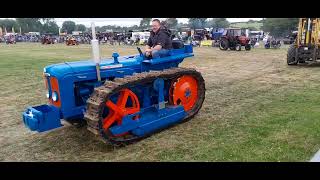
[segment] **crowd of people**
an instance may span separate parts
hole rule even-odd
[[[48,38],[54,42],[55,43],[64,43],[69,39],[71,38],[76,40],[79,44],[89,44],[91,43],[92,37],[90,33],[84,33],[77,35],[61,35],[45,34],[39,35],[31,34],[25,33],[27,34],[6,35],[0,36],[0,43],[9,42],[7,41],[21,42],[38,43],[42,43],[44,39],[48,39]],[[98,42],[104,44],[117,45],[115,44],[122,45],[120,44],[127,45],[139,45],[140,38],[135,36],[134,41],[131,34],[129,33],[109,33],[105,32],[101,33],[97,32],[96,38],[100,41]],[[188,42],[197,40],[199,39],[195,36],[189,37],[191,36],[184,35],[180,33],[175,33],[173,36],[174,39],[183,40],[181,41]]]
[[[37,35],[15,35],[9,34],[11,35],[6,35],[0,36],[0,43],[3,42],[11,41],[20,42],[40,42],[41,37]]]
[[[20,34],[12,35],[14,34],[0,36],[0,43],[3,43],[8,41],[23,42],[30,42],[35,43],[33,42],[41,43],[44,39],[48,39],[48,38],[52,39],[54,43],[65,43],[66,41],[67,40],[71,38],[76,40],[80,44],[90,44],[92,37],[89,33],[82,33],[84,34],[76,35],[54,35],[50,34],[36,35],[24,34]],[[107,43],[113,45],[117,43],[122,44],[130,44],[126,42],[130,41],[130,37],[128,37],[124,34],[118,34],[114,35],[109,33],[98,33],[96,37],[99,41],[101,43]]]

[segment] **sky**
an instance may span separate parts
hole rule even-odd
[[[96,26],[112,25],[123,26],[128,26],[139,25],[141,18],[55,18],[55,20],[60,28],[61,27],[63,22],[68,20],[73,21],[77,24],[83,24],[88,27],[92,26],[91,25],[91,22],[94,22]],[[226,19],[230,22],[245,22],[249,20],[260,20],[263,18],[228,18]],[[189,19],[185,18],[177,18],[178,22],[187,23]],[[166,18],[158,18],[158,19],[162,20]],[[10,19],[15,19],[13,18],[7,18]],[[1,19],[6,19],[4,18],[0,18]]]

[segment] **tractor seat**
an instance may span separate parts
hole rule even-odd
[[[172,48],[175,49],[179,49],[184,48],[184,43],[180,40],[172,40]]]
[[[172,48],[169,53],[168,56],[170,56],[176,53],[172,52],[175,50],[173,49],[180,49],[184,48],[184,43],[180,40],[172,40]],[[152,59],[152,57],[148,57],[144,56],[144,60],[148,60]]]

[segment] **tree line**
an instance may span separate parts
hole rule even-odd
[[[59,30],[59,27],[54,19],[55,18],[15,18],[15,20],[11,19],[0,19],[0,27],[1,27],[3,31],[7,30],[7,32],[11,32],[13,28],[15,32],[20,32],[20,28],[21,29],[21,33],[33,32],[48,33],[58,34]],[[64,21],[62,25],[61,32],[66,32],[70,34],[74,31],[86,31],[86,29],[85,25],[81,24],[76,24],[75,22],[71,21]]]
[[[248,26],[243,28],[247,28],[251,30],[263,30],[263,31],[268,32],[273,36],[277,37],[289,35],[293,31],[297,30],[299,18],[265,18],[261,21],[257,21],[249,20],[248,22]],[[192,29],[213,28],[227,28],[230,26],[230,22],[228,22],[226,18],[211,18],[210,20],[207,18],[188,18],[188,23],[184,24],[178,22],[176,18],[168,18],[163,21],[166,26],[171,29],[175,29],[181,31],[183,27],[187,27]],[[139,25],[135,25],[130,27],[110,26],[112,25],[107,26],[97,27],[97,30],[102,32],[111,29],[115,31],[126,31],[134,29],[145,29],[149,28],[152,18],[142,18]],[[255,23],[253,22],[258,22],[262,23],[261,29],[258,29],[254,27],[251,27],[250,23]]]
[[[16,18],[15,20],[11,19],[4,19],[0,20],[0,26],[4,31],[4,26],[8,32],[11,32],[12,27],[14,28],[15,32],[19,32],[21,27],[22,33],[32,32],[49,33],[58,34],[59,30],[59,27],[53,18]],[[177,22],[179,21],[175,18],[166,18],[163,22],[167,27],[171,29],[175,29],[179,31],[183,28],[187,27],[192,29],[213,28],[226,28],[230,26],[230,22],[228,22],[226,18],[213,18],[209,20],[208,18],[188,18],[188,23],[185,24]],[[298,18],[266,18],[261,20],[262,24],[261,30],[268,32],[274,36],[283,36],[290,33],[292,31],[296,30],[298,23]],[[140,30],[149,28],[152,18],[142,18],[139,25],[129,26],[131,27],[114,26],[116,25],[98,26],[96,27],[97,31],[104,32],[110,29],[121,32],[125,31],[134,30]],[[72,21],[64,21],[60,31],[70,34],[74,31],[85,31],[89,32],[91,30],[82,24],[77,24]],[[258,30],[248,27],[247,28],[254,30]]]
[[[21,28],[22,33],[30,32],[51,33],[57,34],[59,31],[59,27],[53,18],[16,18],[15,20],[11,19],[4,19],[0,20],[0,27],[6,28],[9,33],[13,27],[17,33]],[[163,21],[169,28],[177,29],[179,30],[183,27],[188,27],[196,29],[198,28],[213,27],[228,27],[229,23],[225,18],[215,18],[208,21],[207,18],[189,18],[189,22],[187,24],[179,23],[176,18],[168,18]],[[127,31],[135,29],[140,29],[140,30],[149,28],[152,18],[142,18],[139,25],[136,25],[128,27],[117,26],[113,25],[101,26],[102,27],[97,26],[97,31],[103,32],[109,29],[116,31]],[[72,21],[64,21],[62,25],[61,32],[66,32],[70,34],[74,31],[89,31],[91,29],[82,24],[77,24]]]
[[[270,35],[277,37],[282,37],[288,35],[290,35],[292,31],[296,31],[298,27],[299,18],[267,18],[262,20],[263,25],[262,28],[265,32],[270,32]]]

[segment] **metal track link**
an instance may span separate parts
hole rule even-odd
[[[140,84],[150,83],[158,78],[162,78],[166,80],[173,80],[183,75],[192,75],[197,79],[198,83],[199,91],[198,89],[199,96],[198,100],[194,108],[187,112],[188,115],[184,118],[184,122],[185,121],[193,117],[200,110],[205,97],[205,85],[204,80],[200,73],[193,69],[185,68],[177,68],[173,68],[160,71],[153,71],[140,73],[136,73],[131,76],[126,76],[123,78],[115,78],[114,81],[106,81],[102,86],[95,88],[93,93],[87,101],[87,105],[86,112],[84,118],[87,122],[87,129],[96,135],[100,135],[104,142],[110,143],[111,145],[116,146],[128,144],[133,142],[144,137],[136,137],[132,135],[129,135],[125,137],[113,137],[107,132],[103,131],[102,126],[102,115],[105,103],[113,94],[124,88],[128,88],[135,85]]]

